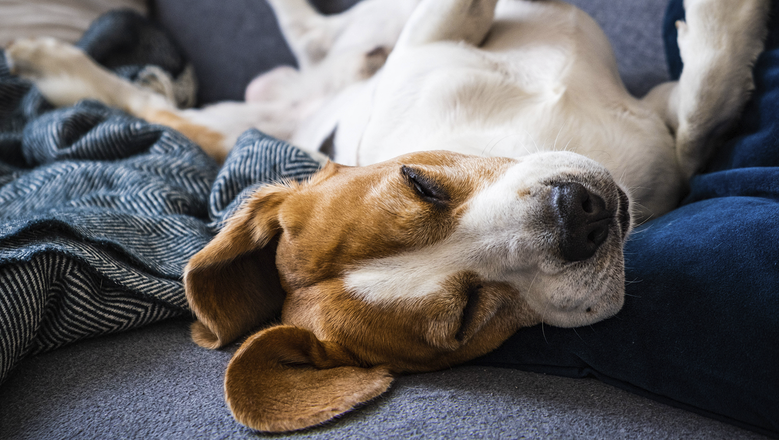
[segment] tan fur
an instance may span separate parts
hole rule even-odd
[[[290,326],[277,326],[253,335],[241,347],[230,362],[225,377],[225,392],[227,403],[238,421],[253,428],[265,431],[288,431],[322,423],[349,410],[358,404],[376,397],[389,387],[393,379],[388,370],[383,366],[371,367],[364,366],[340,345],[332,342],[322,342],[307,330]]]
[[[274,238],[279,228],[276,214],[285,194],[292,189],[282,186],[274,186],[255,196],[232,218],[208,246],[193,257],[184,270],[184,280],[187,299],[199,321],[192,328],[193,338],[199,345],[209,348],[220,348],[278,314],[284,299],[284,293],[279,286],[275,263],[275,245]]]
[[[139,116],[149,122],[167,126],[178,131],[200,146],[207,154],[216,160],[221,163],[225,160],[228,149],[224,146],[225,138],[221,133],[212,130],[204,126],[193,123],[171,111],[151,108],[143,110]]]
[[[280,292],[296,292],[340,277],[355,263],[429,245],[446,237],[454,224],[454,220],[475,189],[497,176],[501,168],[512,161],[506,159],[480,158],[437,152],[428,152],[369,167],[345,167],[331,162],[307,184],[274,185],[263,188],[242,206],[213,240],[190,260],[184,275],[187,297],[197,317],[216,339],[209,337],[199,325],[195,327],[197,343],[211,348],[223,346],[270,317],[281,305],[275,301],[269,309],[262,297]],[[419,200],[399,171],[404,162],[423,172],[428,167],[441,180],[448,178],[447,186],[451,199],[450,206],[445,210],[434,209]],[[376,190],[377,200],[366,199],[363,193],[352,191],[353,187],[378,188],[391,185],[401,191]],[[264,267],[258,259],[274,258],[279,271],[278,281],[274,280],[275,271],[262,272]],[[459,171],[441,170],[442,165]],[[337,230],[333,224],[342,225]]]
[[[185,274],[186,295],[199,321],[193,325],[193,340],[211,349],[232,342],[277,312],[279,291],[287,292],[281,319],[284,324],[258,333],[245,342],[228,367],[225,395],[238,421],[259,430],[292,430],[319,423],[383,392],[391,383],[391,373],[436,370],[488,353],[519,328],[540,322],[515,290],[506,284],[482,281],[474,274],[465,272],[455,275],[442,286],[444,297],[399,307],[375,308],[345,290],[341,277],[353,264],[432,244],[447,237],[458,214],[482,185],[496,179],[512,161],[429,151],[400,158],[395,162],[366,167],[346,167],[331,163],[304,185],[269,186],[255,193],[208,246],[191,259]],[[401,172],[403,166],[434,174],[450,196],[449,206],[437,210],[420,201]],[[265,270],[271,263],[259,258],[274,252],[278,276]],[[377,188],[376,201],[352,189],[356,187]]]

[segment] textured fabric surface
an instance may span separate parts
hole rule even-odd
[[[223,373],[236,346],[223,350],[209,350],[196,346],[189,337],[189,320],[173,320],[127,332],[84,341],[54,351],[27,358],[0,389],[0,438],[11,440],[32,439],[267,439],[579,439],[695,439],[716,440],[759,439],[764,437],[704,417],[643,398],[590,379],[573,379],[543,375],[512,369],[481,367],[460,367],[438,372],[400,377],[386,394],[324,426],[286,435],[262,435],[235,423],[223,399]]]
[[[0,47],[4,47],[15,39],[25,37],[49,36],[73,43],[79,39],[95,18],[111,9],[120,8],[131,8],[144,15],[148,9],[146,0],[3,0],[0,4]]]
[[[773,11],[769,41],[755,68],[756,91],[730,139],[711,161],[708,171],[693,178],[691,192],[679,209],[636,229],[626,247],[627,295],[625,307],[615,318],[578,330],[538,327],[522,330],[497,351],[481,361],[493,365],[514,365],[531,370],[575,376],[593,375],[625,389],[779,437],[779,141],[779,14]],[[669,65],[677,78],[681,68],[673,22],[684,17],[680,0],[672,1],[666,18]]]
[[[305,179],[319,169],[319,164],[306,153],[299,149],[264,134],[254,129],[245,132],[237,141],[226,162],[213,183],[208,206],[212,229],[217,230],[240,206],[242,202],[260,187],[271,182],[280,182]]]
[[[627,89],[636,96],[643,96],[654,86],[669,79],[663,52],[663,18],[667,0],[569,0],[567,2],[575,5],[592,16],[601,27],[612,45],[620,75]]]
[[[189,312],[180,278],[187,260],[208,242],[224,217],[240,203],[238,196],[245,187],[285,179],[308,177],[319,165],[301,151],[252,130],[243,136],[222,170],[196,146],[173,130],[150,124],[94,102],[84,101],[71,108],[51,110],[35,89],[9,75],[6,65],[0,63],[0,228],[0,383],[21,358],[59,347],[82,338],[129,329]],[[174,47],[153,41],[165,38],[159,32],[138,41],[155,47],[150,60],[176,59],[164,51]],[[134,47],[124,59],[131,65],[143,65],[144,51]],[[92,31],[87,48],[100,47],[104,55],[111,51]],[[127,30],[99,20],[100,28],[109,38],[112,32]]]

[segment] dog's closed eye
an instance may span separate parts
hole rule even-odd
[[[449,203],[450,199],[449,192],[434,180],[415,169],[405,165],[401,167],[401,173],[412,188],[422,200],[442,209]]]

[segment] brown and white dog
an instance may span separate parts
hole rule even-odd
[[[198,320],[192,328],[195,342],[209,348],[223,347],[273,319],[281,310],[281,323],[252,334],[241,346],[226,371],[226,399],[238,422],[262,431],[294,430],[321,423],[387,390],[395,374],[443,369],[494,350],[517,329],[541,323],[567,327],[587,325],[614,315],[622,307],[624,292],[623,245],[634,221],[660,215],[676,206],[689,178],[706,161],[718,138],[739,113],[753,87],[751,67],[762,49],[769,0],[686,0],[686,22],[677,23],[684,69],[679,81],[662,84],[638,101],[622,85],[608,41],[593,20],[574,7],[557,1],[489,0],[367,0],[339,15],[323,17],[303,0],[271,0],[283,31],[299,61],[300,69],[278,68],[251,83],[245,103],[225,103],[198,110],[177,110],[169,99],[113,76],[74,48],[49,39],[20,40],[6,50],[9,63],[20,74],[32,79],[53,104],[70,105],[83,98],[99,99],[145,119],[178,128],[217,158],[223,158],[238,135],[253,126],[315,153],[334,131],[334,159],[308,182],[271,185],[256,192],[208,246],[193,257],[185,271],[186,294]]]

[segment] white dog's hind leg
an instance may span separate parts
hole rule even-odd
[[[160,109],[172,110],[176,107],[164,96],[138,86],[116,75],[99,65],[81,50],[76,47],[53,38],[18,39],[5,50],[6,61],[12,73],[31,80],[46,98],[50,102],[57,107],[70,106],[83,99],[94,99],[132,114],[142,113],[145,108],[153,107]]]
[[[331,17],[325,17],[310,5],[307,0],[267,0],[274,11],[281,31],[285,39],[296,58],[301,69],[306,69],[319,62],[326,56],[333,42],[337,28],[337,16]]]
[[[84,99],[93,99],[153,123],[158,123],[176,129],[199,145],[209,155],[220,161],[224,159],[232,146],[228,141],[236,136],[222,130],[199,123],[192,118],[198,110],[179,111],[172,102],[162,95],[142,87],[116,75],[99,65],[85,53],[76,47],[52,38],[35,38],[15,40],[5,51],[6,61],[12,73],[31,80],[49,102],[58,107],[71,106]]]
[[[395,50],[441,41],[464,41],[477,46],[483,41],[492,25],[497,0],[423,0],[414,11],[399,37]]]
[[[688,179],[704,165],[716,146],[718,137],[731,126],[738,116],[754,88],[752,68],[758,56],[763,50],[767,19],[770,7],[770,0],[685,0],[686,21],[677,22],[678,42],[684,66],[679,82],[659,85],[644,100],[665,115],[667,124],[676,134],[676,157],[684,178]]]
[[[301,72],[306,71],[324,61],[332,55],[340,57],[350,56],[354,58],[362,57],[374,50],[381,49],[388,53],[394,45],[405,23],[420,0],[363,0],[341,13],[330,15],[322,15],[305,0],[267,0],[274,10],[280,29],[297,60]]]

